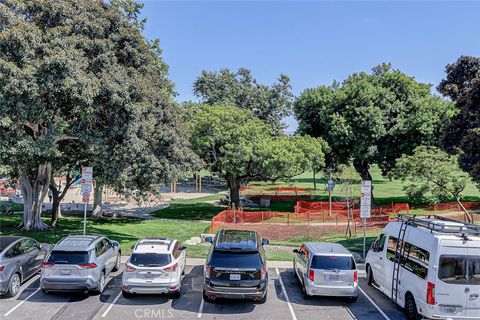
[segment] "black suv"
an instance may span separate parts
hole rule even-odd
[[[269,243],[267,239],[260,239],[257,233],[253,231],[233,230],[220,230],[216,235],[214,239],[207,237],[206,241],[212,243],[205,267],[203,297],[207,301],[213,301],[217,298],[248,299],[252,299],[261,303],[265,302],[267,297],[268,275],[267,262],[263,246]]]

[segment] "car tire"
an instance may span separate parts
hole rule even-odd
[[[204,289],[203,292],[203,300],[207,302],[214,303],[215,303],[215,300],[210,298],[206,293]]]
[[[94,291],[98,294],[102,294],[104,289],[105,289],[105,283],[106,279],[105,276],[105,272],[102,271],[99,279],[97,285],[97,289]]]
[[[405,306],[404,311],[407,319],[410,320],[419,320],[423,318],[418,314],[418,310],[413,296],[411,294],[407,294],[406,297],[405,302]]]
[[[368,265],[367,268],[367,282],[368,286],[373,286],[374,280],[373,272],[370,265]]]
[[[308,300],[311,296],[308,294],[304,285],[302,285],[302,291],[303,299]]]
[[[170,295],[172,299],[176,299],[180,298],[181,294],[181,290],[176,290],[178,291],[175,291],[171,293],[170,294]]]
[[[44,293],[42,294],[48,295],[49,293],[49,291],[45,289],[42,289],[40,290]]]
[[[258,304],[264,304],[267,300],[267,296],[268,292],[266,291],[263,297],[259,300],[258,299]]]
[[[121,260],[121,256],[119,252],[117,255],[115,264],[112,270],[112,272],[115,272],[119,270],[120,268]]]
[[[122,294],[123,298],[128,299],[133,297],[133,294],[126,291],[122,290]]]
[[[14,273],[10,279],[8,287],[6,294],[6,296],[11,297],[15,297],[18,293],[20,289],[21,282],[21,278],[19,274],[20,273]]]
[[[352,297],[348,297],[348,301],[351,302],[356,302],[358,300],[358,296],[350,296]]]

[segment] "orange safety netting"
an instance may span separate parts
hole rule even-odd
[[[330,212],[329,210],[329,202],[316,202],[298,201],[295,207],[295,214],[322,214]],[[408,213],[410,209],[408,203],[396,203],[396,204],[376,206],[371,209],[371,215],[383,215],[403,212]],[[348,215],[348,206],[347,202],[332,202],[331,205],[332,207],[331,212],[337,214]],[[359,216],[360,212],[358,205],[352,207],[351,212],[354,217]]]
[[[349,224],[353,234],[357,229],[362,227],[362,220],[358,218],[353,218],[349,221],[347,215],[340,215],[336,214],[331,216],[326,215],[320,219],[317,215],[308,216],[293,213],[264,211],[262,212],[250,212],[235,210],[224,210],[211,219],[210,233],[213,233],[220,229],[237,229],[257,231],[262,237],[266,237],[275,240],[320,240],[335,237],[343,237]],[[366,226],[369,230],[382,228],[391,220],[388,215],[366,218]]]
[[[455,210],[460,211],[462,210],[460,206],[455,202],[449,202],[445,203],[440,203],[435,205],[431,205],[427,207],[427,210],[436,211]],[[462,202],[462,205],[466,208],[464,209],[470,210],[480,208],[480,202]]]

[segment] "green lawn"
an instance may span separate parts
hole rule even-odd
[[[14,212],[21,211],[23,211],[23,206],[24,205],[11,202],[5,201],[0,201],[0,211],[1,211],[6,207],[10,207],[12,208]]]

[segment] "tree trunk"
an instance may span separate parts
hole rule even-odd
[[[24,203],[24,209],[23,220],[19,227],[22,231],[33,230],[45,230],[51,228],[41,220],[41,215],[43,202],[48,192],[51,176],[51,164],[49,163],[38,165],[37,173],[33,182],[33,185],[28,173],[27,168],[22,168],[21,171],[19,180]]]
[[[99,183],[98,180],[95,184],[94,191],[94,202],[93,207],[94,211],[99,205],[101,208],[102,204],[103,188],[104,187],[103,183]]]
[[[229,177],[227,178],[227,182],[230,192],[230,198],[231,204],[235,206],[237,210],[240,206],[240,182],[237,178],[233,177]]]
[[[367,161],[361,160],[354,160],[353,163],[355,169],[360,176],[362,180],[368,180],[372,181],[372,186],[371,195],[372,207],[375,202],[374,193],[374,189],[373,180],[371,175],[369,171],[369,166],[370,166]]]
[[[473,223],[473,218],[471,214],[468,211],[463,205],[460,201],[460,198],[456,196],[455,198],[457,203],[460,207],[464,213],[465,218],[466,222],[471,223]]]
[[[313,170],[313,183],[315,192],[317,190],[316,181],[316,175],[315,175],[316,173],[314,169]]]
[[[54,228],[57,226],[58,220],[61,216],[60,201],[61,203],[60,194],[60,189],[55,183],[53,178],[52,177],[52,182],[50,185],[50,189],[52,192],[53,197],[52,202],[52,209],[51,224]]]

